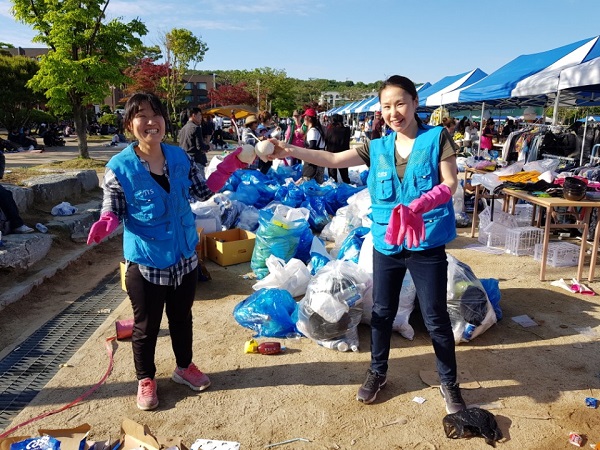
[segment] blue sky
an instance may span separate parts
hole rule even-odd
[[[306,1],[272,0],[196,0],[188,2],[169,0],[146,0],[142,1],[110,0],[108,17],[121,17],[126,21],[138,16],[147,26],[150,32],[143,39],[147,45],[157,44],[161,35],[173,28],[187,28],[208,44],[209,50],[197,69],[208,70],[254,69],[261,66],[284,70],[288,76],[301,79],[320,78],[372,82],[397,74],[405,75],[417,83],[429,82],[433,83],[446,76],[459,74],[477,68],[490,73],[520,55],[548,50],[600,34],[600,0],[539,0],[476,2],[381,0],[313,0]],[[0,41],[26,47],[39,46],[31,42],[34,34],[30,28],[16,22],[10,14],[11,1],[0,0]]]

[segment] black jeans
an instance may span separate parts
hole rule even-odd
[[[192,361],[192,339],[193,335],[192,324],[192,309],[198,277],[197,268],[183,277],[182,284],[177,287],[157,285],[146,280],[141,274],[137,264],[130,264],[126,273],[126,289],[132,305],[134,316],[134,324],[132,340],[132,346],[137,379],[149,378],[154,379],[156,371],[154,359],[157,339],[165,305],[172,346],[177,366],[186,369]]]
[[[373,307],[371,325],[371,369],[380,374],[387,374],[392,325],[398,309],[400,291],[407,268],[414,282],[424,322],[431,338],[436,358],[437,371],[443,384],[456,383],[457,369],[455,354],[455,343],[447,307],[447,260],[444,246],[420,251],[412,251],[405,249],[397,255],[385,255],[373,249]]]

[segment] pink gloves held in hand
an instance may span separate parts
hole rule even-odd
[[[112,212],[105,212],[101,214],[100,219],[91,226],[87,241],[87,245],[89,245],[93,242],[98,243],[102,241],[106,237],[112,233],[119,225],[119,220],[117,216]]]
[[[225,184],[234,171],[247,167],[248,165],[240,160],[238,156],[242,151],[242,147],[238,147],[237,149],[225,157],[222,162],[218,164],[215,171],[210,175],[206,181],[208,188],[215,193],[219,191]]]
[[[450,188],[444,184],[438,184],[430,191],[413,200],[408,207],[402,204],[398,205],[393,209],[385,236],[385,242],[392,245],[401,245],[405,243],[406,248],[410,248],[417,247],[426,237],[425,227],[422,215],[440,205],[446,203],[453,197]]]
[[[410,203],[409,207],[413,212],[422,214],[431,210],[438,206],[447,202],[452,198],[452,193],[449,187],[444,184],[437,185],[431,190],[423,194],[418,198],[414,200]]]

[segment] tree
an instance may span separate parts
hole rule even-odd
[[[0,124],[9,130],[25,126],[30,118],[32,110],[45,100],[43,95],[35,93],[31,88],[27,87],[29,80],[33,78],[39,69],[39,65],[36,61],[20,56],[13,57],[0,55],[0,73],[2,73],[2,83],[0,83]]]
[[[160,96],[165,97],[165,92],[160,90],[162,80],[169,75],[169,69],[167,64],[157,64],[150,58],[145,57],[141,59],[138,63],[125,69],[125,74],[130,80],[125,90],[125,94],[131,94],[142,91],[155,93]]]
[[[127,80],[122,72],[128,62],[126,57],[130,49],[141,46],[140,37],[148,33],[145,26],[138,18],[124,24],[119,18],[106,22],[106,9],[110,0],[63,0],[59,2],[53,2],[42,0],[12,0],[14,17],[18,20],[33,27],[38,33],[34,38],[35,42],[46,44],[49,48],[48,54],[42,57],[39,70],[27,85],[35,91],[44,92],[48,100],[47,105],[55,112],[64,114],[71,113],[74,119],[78,141],[80,157],[89,158],[87,142],[87,120],[86,109],[87,105],[101,102],[110,92],[110,86],[121,85]]]
[[[209,98],[212,104],[216,106],[222,106],[238,104],[239,105],[252,105],[256,104],[256,97],[252,94],[248,92],[247,83],[242,82],[234,85],[226,84],[217,86],[217,89],[210,89],[208,95]]]
[[[163,35],[162,42],[162,53],[169,70],[167,76],[162,79],[162,89],[164,90],[167,103],[167,110],[172,121],[176,121],[175,114],[177,110],[178,101],[182,98],[185,87],[184,82],[184,76],[187,71],[190,64],[195,64],[202,61],[208,48],[204,42],[192,34],[189,30],[175,28]]]

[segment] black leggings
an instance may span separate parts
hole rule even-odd
[[[137,379],[149,378],[154,379],[156,371],[156,367],[154,362],[157,339],[165,305],[172,346],[178,367],[187,368],[192,361],[192,309],[198,277],[197,268],[183,277],[182,282],[178,287],[158,285],[151,283],[142,276],[137,264],[130,264],[126,273],[126,289],[132,305],[134,316],[134,326],[132,340],[132,346]]]

